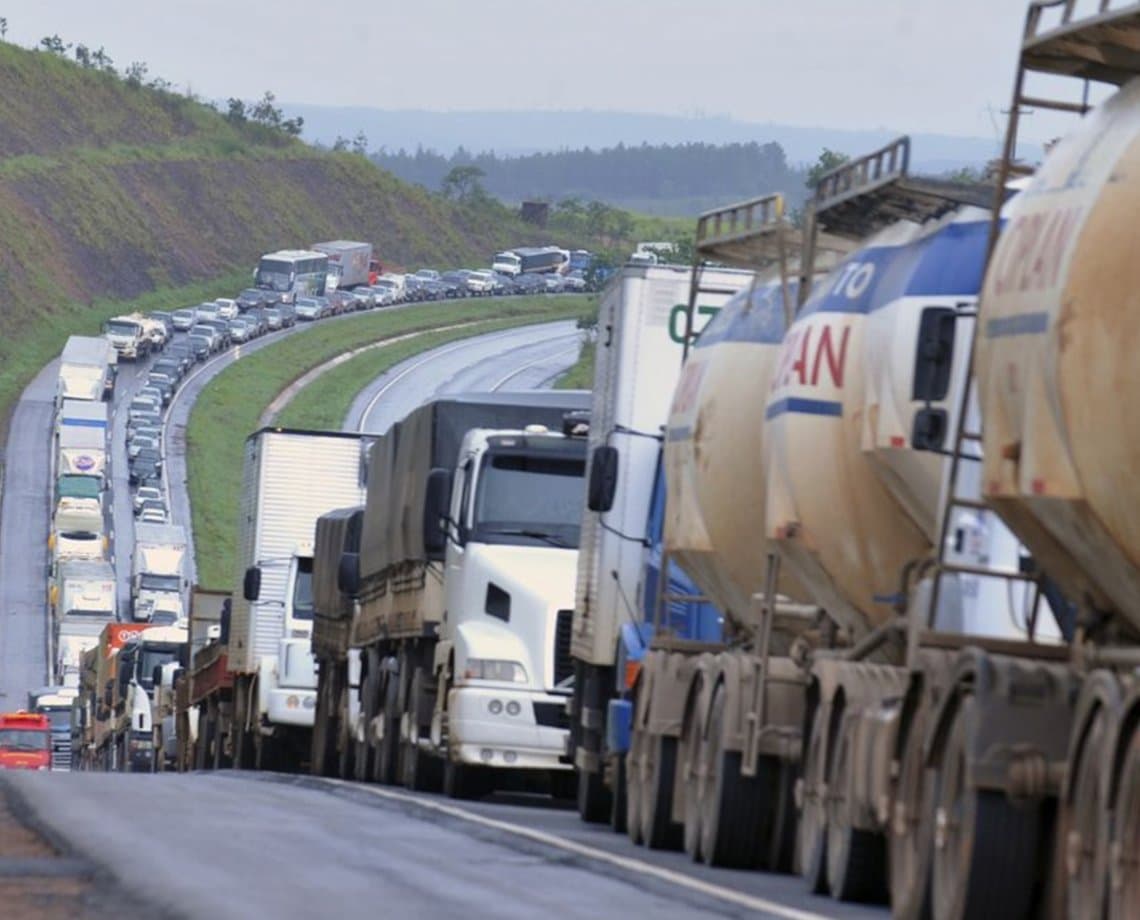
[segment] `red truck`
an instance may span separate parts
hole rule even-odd
[[[51,722],[45,714],[20,711],[0,714],[0,770],[14,770],[18,769],[47,771],[51,769]]]

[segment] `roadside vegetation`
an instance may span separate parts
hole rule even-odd
[[[592,337],[584,337],[578,360],[571,368],[554,383],[556,389],[592,389],[594,383],[596,348],[596,343]]]
[[[338,428],[352,398],[373,377],[407,357],[447,341],[440,336],[464,337],[499,328],[594,315],[596,299],[588,296],[500,298],[484,302],[435,303],[398,311],[364,313],[339,322],[317,324],[312,330],[286,338],[234,363],[202,390],[191,414],[187,432],[187,472],[199,585],[225,589],[233,579],[244,440],[256,428],[261,415],[282,390],[304,373],[344,352],[386,338],[423,331],[425,335],[357,356],[318,378],[288,405],[277,422],[293,424],[306,419],[316,422],[312,427]],[[355,388],[335,393],[336,411],[319,409],[316,400],[339,386]],[[462,330],[434,332],[439,326],[478,322]],[[319,387],[316,399],[306,395],[310,387]]]

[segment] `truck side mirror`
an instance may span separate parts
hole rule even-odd
[[[592,456],[588,485],[587,505],[590,511],[607,512],[612,509],[618,480],[619,456],[617,449],[611,446],[605,445],[596,448]]]
[[[244,599],[251,602],[255,602],[259,599],[261,583],[261,572],[259,567],[252,566],[246,569],[243,581],[243,595]]]
[[[360,586],[359,563],[359,554],[347,551],[342,553],[339,559],[337,574],[337,587],[339,592],[349,597],[355,597],[359,594]]]
[[[451,497],[451,472],[443,468],[433,468],[429,474],[426,487],[423,519],[424,555],[430,561],[439,561],[444,558],[446,545],[446,531],[444,521],[447,515]]]

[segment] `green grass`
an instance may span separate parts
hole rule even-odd
[[[363,314],[338,322],[319,324],[309,331],[285,339],[234,363],[211,382],[197,398],[187,429],[187,471],[199,583],[202,587],[227,588],[233,578],[244,439],[255,430],[263,411],[286,386],[313,368],[351,349],[386,338],[474,320],[510,322],[518,325],[592,313],[597,309],[592,297],[532,298],[526,297],[476,303],[432,304],[400,311]],[[394,363],[440,342],[432,337],[448,333],[434,333],[354,358],[317,379],[311,386],[332,387],[345,384],[339,373],[350,367],[355,371],[350,379],[359,384],[352,392],[338,397],[343,408],[327,414],[317,427],[338,428],[352,396],[369,380],[358,361],[368,358],[373,377],[384,370],[384,362]],[[315,418],[318,413],[305,388],[278,419]],[[467,335],[487,330],[472,329]],[[325,382],[333,374],[333,384]]]
[[[210,281],[179,287],[163,287],[133,300],[121,301],[98,299],[89,305],[76,302],[67,302],[57,306],[54,312],[41,315],[16,342],[7,337],[0,339],[0,419],[3,423],[2,431],[6,433],[7,421],[17,399],[26,385],[46,363],[59,355],[69,335],[98,335],[105,320],[111,316],[135,311],[166,310],[187,306],[235,291],[249,282],[248,273],[243,271]]]
[[[577,362],[562,376],[554,383],[556,389],[592,389],[594,384],[596,345],[593,340],[585,340],[582,345]]]

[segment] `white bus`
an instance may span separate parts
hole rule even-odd
[[[255,287],[279,294],[282,302],[291,303],[299,296],[324,296],[329,268],[328,254],[309,250],[282,250],[262,256],[255,274]]]

